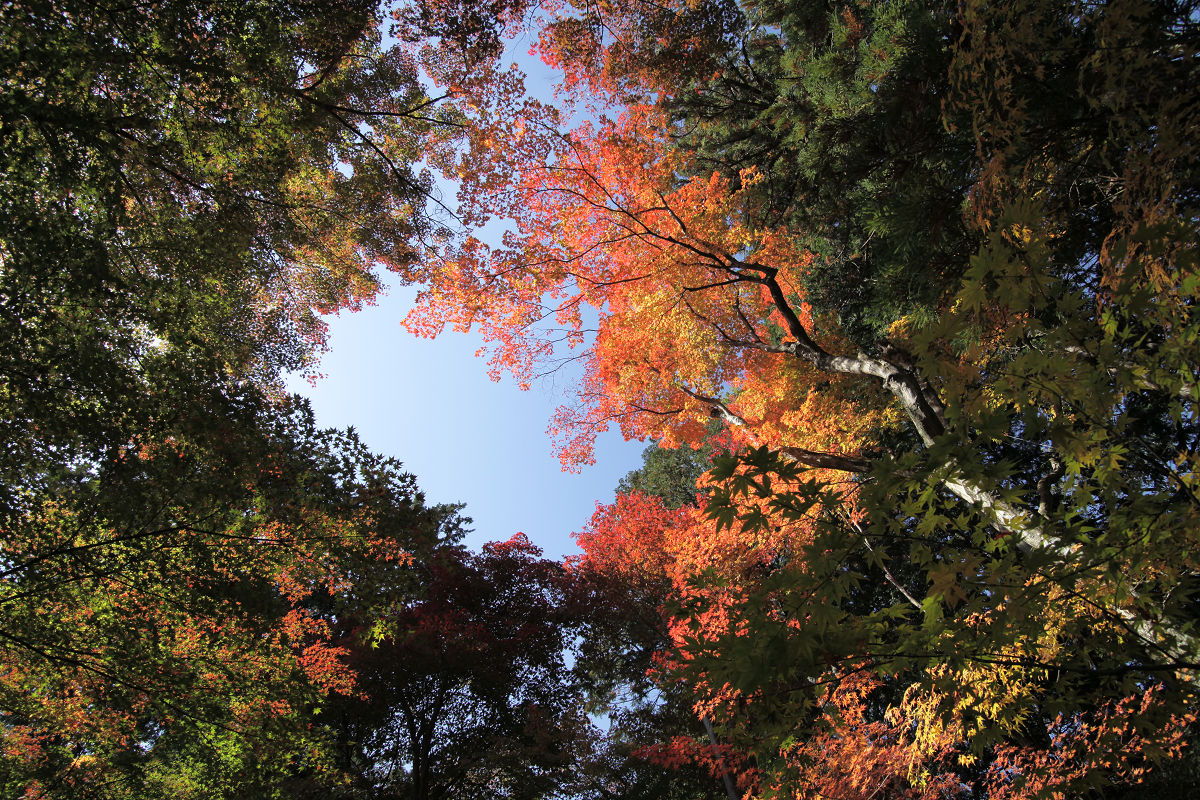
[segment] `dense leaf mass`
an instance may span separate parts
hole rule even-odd
[[[5,667],[0,693],[6,760],[5,792],[34,797],[157,797],[179,792],[196,797],[221,797],[276,785],[281,774],[323,768],[322,735],[307,725],[309,711],[330,691],[353,692],[356,679],[331,623],[349,613],[383,613],[416,590],[408,565],[458,530],[454,508],[425,507],[414,481],[396,462],[371,454],[351,435],[317,430],[305,405],[285,409],[244,397],[240,414],[189,420],[162,440],[141,439],[107,462],[44,476],[40,492],[24,492],[21,517],[5,526],[0,651]]]
[[[1200,319],[1200,8],[1191,0],[753,1],[430,0],[384,8],[359,0],[155,0],[130,6],[31,0],[0,8],[0,589],[0,786],[23,797],[669,798],[1022,799],[1195,793],[1200,671]],[[580,378],[549,430],[568,469],[591,462],[595,437],[610,427],[659,444],[577,536],[583,554],[555,565],[522,537],[467,552],[457,507],[426,507],[411,478],[346,434],[318,431],[304,405],[279,397],[282,371],[311,368],[325,341],[320,315],[371,301],[380,264],[423,289],[405,324],[419,335],[474,329],[486,339],[493,377],[510,372],[523,386],[572,362]],[[499,60],[506,35],[522,35],[562,77],[559,109],[526,93],[522,74]],[[432,170],[459,182],[455,231],[437,214]]]
[[[425,101],[411,58],[379,50],[371,3],[330,1],[325,3],[258,3],[155,2],[140,6],[21,1],[0,9],[0,136],[5,157],[0,168],[0,212],[5,220],[0,250],[0,354],[6,379],[3,402],[5,492],[21,484],[35,463],[60,464],[126,445],[129,425],[155,425],[183,405],[201,409],[232,380],[276,381],[280,370],[305,368],[325,335],[318,314],[368,302],[378,288],[372,262],[406,263],[414,257],[414,236],[429,227],[423,208],[429,181],[412,172],[417,140],[429,122],[410,110]]]
[[[419,567],[420,597],[389,615],[382,638],[369,644],[359,639],[350,658],[364,695],[331,704],[327,718],[339,735],[337,751],[355,776],[346,789],[346,797],[468,798],[543,798],[581,782],[575,773],[589,752],[590,725],[581,712],[579,693],[566,659],[583,620],[570,578],[561,564],[539,558],[541,552],[520,534],[508,541],[486,544],[478,554],[456,547],[441,548]]]
[[[741,456],[720,458],[705,480],[716,492],[696,510],[670,510],[635,492],[619,496],[580,537],[586,566],[658,608],[660,638],[636,638],[615,664],[655,642],[658,681],[690,692],[694,712],[723,733],[710,739],[662,729],[661,763],[705,765],[746,791],[785,796],[1063,796],[1087,790],[1119,794],[1163,757],[1176,758],[1196,726],[1197,447],[1197,96],[1200,37],[1195,4],[1186,2],[861,3],[545,3],[535,24],[541,57],[564,72],[564,91],[595,116],[569,130],[537,112],[513,120],[514,137],[482,139],[463,162],[494,165],[463,176],[473,214],[511,216],[516,227],[499,247],[472,238],[437,252],[420,276],[431,284],[409,324],[419,332],[476,327],[493,342],[493,368],[531,381],[569,353],[585,367],[577,398],[552,423],[567,465],[588,462],[594,436],[609,426],[674,447],[700,445],[715,420]],[[646,469],[626,483],[664,497]]]
[[[412,479],[347,436],[318,431],[305,408],[279,398],[282,370],[310,368],[325,336],[319,314],[368,302],[378,288],[372,265],[411,262],[419,235],[437,228],[424,210],[430,181],[412,168],[422,137],[440,121],[417,81],[416,64],[399,50],[381,50],[375,6],[365,2],[155,2],[128,4],[29,0],[0,7],[0,439],[0,732],[4,742],[3,795],[16,797],[216,797],[278,792],[278,774],[318,769],[326,762],[308,713],[331,690],[348,691],[355,680],[327,623],[341,605],[413,591],[412,583],[394,568],[454,529],[453,509],[426,509]]]

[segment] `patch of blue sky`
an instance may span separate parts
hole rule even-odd
[[[489,381],[486,362],[475,353],[485,344],[477,334],[446,331],[434,340],[416,338],[400,326],[421,287],[388,285],[374,306],[327,317],[329,350],[315,371],[323,375],[311,384],[297,374],[288,381],[289,389],[309,398],[320,425],[339,428],[354,427],[370,448],[399,459],[417,478],[428,502],[462,502],[474,522],[466,543],[474,548],[522,532],[554,559],[578,551],[569,535],[585,526],[598,502],[610,502],[619,479],[641,464],[642,442],[625,442],[615,428],[597,438],[596,463],[574,475],[563,471],[546,430],[555,409],[571,400],[581,366],[567,361],[522,392],[511,379]],[[528,55],[529,40],[510,42],[506,56],[528,74],[527,90],[548,102],[553,98],[556,76],[535,57]],[[481,234],[490,243],[498,243],[506,227],[495,221]],[[454,197],[454,185],[439,180],[435,190],[443,199]]]

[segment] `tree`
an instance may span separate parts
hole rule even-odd
[[[426,549],[453,513],[424,507],[411,479],[346,436],[323,433],[279,395],[284,370],[311,369],[325,334],[319,315],[368,303],[379,286],[373,268],[411,262],[420,238],[440,231],[427,207],[432,179],[411,167],[448,118],[420,86],[415,63],[398,48],[383,49],[373,1],[238,3],[164,0],[130,5],[28,0],[0,9],[0,145],[6,156],[0,168],[0,418],[6,445],[0,457],[1,732],[6,742],[5,790],[30,796],[217,796],[269,789],[279,772],[317,769],[323,762],[307,714],[333,688],[348,690],[353,678],[327,627],[342,607],[403,594],[412,585],[389,561]]]
[[[715,437],[701,448],[681,447],[673,449],[650,445],[642,453],[643,465],[639,469],[628,472],[618,483],[617,492],[627,494],[635,491],[658,497],[670,508],[697,504],[697,486],[702,476],[710,467],[712,458],[719,452],[721,446],[719,437]]]
[[[689,176],[718,172],[736,187],[743,169],[754,168],[756,206],[741,211],[759,230],[783,226],[798,246],[818,256],[799,278],[805,300],[829,311],[851,340],[870,347],[898,316],[927,316],[941,301],[945,285],[954,283],[974,243],[959,210],[970,181],[972,142],[947,130],[942,118],[950,50],[944,45],[955,33],[954,5],[943,3],[762,3],[746,10],[727,0],[609,8],[579,3],[571,13],[550,14],[538,44],[543,57],[598,93],[629,102],[654,102],[672,123],[671,143],[696,159]]]
[[[593,434],[616,421],[627,436],[696,443],[708,419],[720,419],[749,454],[717,470],[726,487],[708,507],[714,525],[688,531],[713,549],[754,544],[731,564],[666,550],[687,576],[689,606],[678,617],[679,672],[757,758],[765,783],[792,792],[788,743],[839,723],[827,690],[862,669],[880,678],[871,725],[895,708],[913,725],[950,731],[958,766],[979,791],[1029,795],[1134,779],[1156,753],[1176,753],[1194,716],[1196,529],[1195,191],[1194,104],[1197,32],[1191,3],[1056,4],[1039,0],[1008,10],[909,3],[606,6],[550,7],[539,46],[581,98],[614,115],[561,134],[542,116],[511,127],[524,133],[463,157],[497,163],[473,189],[476,214],[511,214],[518,229],[497,249],[469,239],[427,266],[426,307],[409,318],[417,331],[476,326],[494,342],[493,365],[527,381],[544,370],[557,342],[584,349],[578,404],[555,419],[566,464],[588,461]]]
[[[348,613],[382,614],[414,591],[409,564],[456,530],[453,508],[425,507],[411,476],[399,473],[396,462],[370,454],[350,435],[318,430],[303,404],[282,415],[278,406],[266,404],[249,434],[226,419],[205,419],[163,441],[142,441],[111,462],[55,476],[47,495],[30,497],[21,523],[6,529],[0,647],[5,667],[0,702],[6,748],[5,777],[7,792],[35,797],[220,797],[274,785],[280,773],[327,768],[321,738],[310,729],[309,713],[331,691],[351,692],[356,680],[331,623]]]
[[[359,675],[358,692],[344,695],[323,716],[335,734],[339,765],[353,776],[338,796],[424,800],[503,797],[541,798],[563,796],[578,779],[576,769],[587,754],[594,731],[582,711],[582,702],[567,659],[582,619],[570,577],[560,564],[539,558],[541,551],[520,534],[505,542],[492,542],[473,554],[457,546],[444,546],[415,567],[420,591],[383,621],[385,627],[378,638],[348,637],[352,665]],[[321,787],[318,797],[335,789]]]
[[[2,461],[5,514],[19,502],[13,493],[63,464],[112,457],[138,434],[131,426],[168,425],[182,407],[201,409],[239,380],[276,384],[281,371],[308,368],[324,339],[319,314],[367,303],[378,288],[372,264],[403,264],[415,257],[415,239],[437,230],[424,210],[431,180],[412,171],[424,137],[443,115],[419,87],[415,65],[398,50],[381,51],[370,2],[264,3],[157,2],[131,8],[35,1],[7,4],[0,14],[0,57],[7,87],[0,105],[5,160],[0,175],[3,204],[0,358],[7,381],[2,413],[7,448]]]
[[[726,797],[731,765],[725,762],[705,726],[703,712],[694,711],[694,690],[687,682],[665,679],[664,668],[673,657],[671,609],[679,603],[680,580],[687,573],[687,559],[680,557],[688,539],[707,547],[711,543],[694,537],[695,503],[671,509],[662,498],[635,491],[618,493],[613,504],[599,507],[586,528],[575,536],[583,552],[571,565],[592,598],[588,605],[599,610],[583,634],[577,665],[583,674],[593,709],[609,718],[609,742],[605,752],[606,780],[620,787],[607,796],[632,797]],[[665,486],[668,495],[677,493]]]
[[[696,505],[696,485],[701,475],[706,471],[699,453],[689,448],[666,449],[651,445],[643,451],[643,466],[626,474],[619,482],[617,491],[624,493],[635,491],[660,497],[668,507],[676,508],[686,505]]]

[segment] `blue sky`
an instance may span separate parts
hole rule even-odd
[[[598,441],[596,464],[579,474],[563,473],[545,430],[554,409],[569,397],[572,374],[557,374],[522,392],[512,381],[490,382],[484,360],[473,355],[482,343],[478,336],[446,332],[434,340],[418,339],[400,325],[416,294],[415,287],[395,287],[379,299],[378,305],[329,318],[331,348],[318,369],[326,376],[313,386],[298,378],[289,383],[291,389],[310,398],[320,425],[343,428],[353,426],[371,449],[399,458],[418,480],[429,502],[465,502],[476,532],[467,540],[474,548],[488,540],[506,539],[520,530],[554,558],[577,550],[569,535],[581,528],[592,515],[597,501],[611,502],[617,481],[629,470],[640,466],[644,443],[626,442],[613,430]]]
[[[313,386],[296,377],[288,388],[310,398],[319,423],[327,427],[354,427],[371,449],[399,458],[416,477],[429,502],[464,502],[475,531],[467,541],[472,547],[523,532],[551,558],[578,551],[569,535],[583,528],[599,502],[611,502],[618,479],[641,464],[642,442],[625,442],[615,429],[597,440],[596,464],[575,475],[563,472],[545,430],[556,408],[570,398],[576,371],[565,369],[521,392],[511,380],[492,383],[486,375],[486,361],[473,355],[484,342],[476,335],[447,331],[432,341],[411,336],[399,323],[412,306],[418,287],[395,286],[379,297],[377,305],[328,318],[330,349],[316,371],[326,376]],[[510,42],[505,56],[526,71],[528,91],[549,102],[558,76],[528,52],[529,39]],[[497,241],[504,226],[491,223],[487,230]],[[443,185],[443,196],[454,197],[454,187]],[[384,272],[383,281],[395,277]]]

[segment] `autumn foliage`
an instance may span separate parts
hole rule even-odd
[[[236,5],[191,0],[98,11],[83,3],[17,3],[0,10],[2,238],[0,242],[0,423],[7,447],[0,456],[0,787],[27,798],[78,797],[667,797],[1032,800],[1196,787],[1200,585],[1197,188],[1200,36],[1195,2],[738,2],[715,0],[616,3],[430,0],[384,8],[358,0]],[[573,393],[548,430],[567,470],[592,463],[596,436],[608,430],[696,455],[703,467],[630,482],[576,535],[583,554],[555,565],[522,537],[465,551],[456,507],[426,506],[411,477],[346,434],[318,430],[304,404],[280,397],[283,373],[311,367],[325,340],[321,315],[371,302],[380,265],[421,292],[404,325],[419,336],[470,330],[482,336],[491,375],[527,387],[551,372],[572,376]],[[562,76],[555,100],[534,97],[500,55],[515,36]],[[459,184],[456,204],[435,191],[434,172]]]
[[[497,246],[472,237],[433,251],[415,277],[427,286],[406,324],[426,336],[449,325],[485,336],[493,377],[510,372],[522,386],[572,360],[582,366],[576,397],[550,424],[567,467],[589,463],[593,438],[608,427],[670,447],[701,445],[716,420],[739,457],[720,459],[702,487],[713,494],[701,507],[672,510],[642,494],[621,494],[579,535],[585,566],[656,606],[662,625],[653,668],[663,686],[686,687],[693,713],[721,728],[720,742],[664,730],[654,758],[725,772],[744,791],[793,796],[1059,796],[1141,780],[1155,759],[1178,757],[1195,720],[1194,588],[1195,572],[1195,363],[1193,186],[1195,154],[1177,98],[1191,79],[1164,52],[1195,52],[1195,25],[1171,4],[1026,4],[1010,13],[970,4],[708,4],[543,4],[534,24],[540,56],[563,73],[562,93],[593,116],[571,127],[551,111],[467,86],[467,112],[478,126],[460,159],[461,200],[474,218],[509,217],[514,227]],[[1138,50],[1140,69],[1122,69],[1103,55],[1113,41]]]
[[[552,143],[552,163],[533,162],[493,201],[516,213],[516,229],[498,249],[472,238],[434,263],[420,305],[405,322],[412,331],[430,336],[448,324],[463,330],[475,327],[489,340],[492,375],[508,372],[526,386],[567,350],[587,348],[576,403],[561,409],[550,428],[568,468],[590,461],[594,436],[614,423],[629,438],[654,438],[669,446],[699,443],[720,396],[736,393],[739,401],[721,412],[738,417],[737,440],[746,444],[768,441],[843,454],[856,453],[858,439],[887,412],[866,411],[834,390],[815,392],[818,379],[764,347],[785,325],[767,287],[734,275],[744,254],[753,251],[755,261],[769,265],[780,292],[794,300],[801,324],[812,326],[811,313],[800,299],[800,278],[813,257],[781,231],[757,231],[738,223],[757,178],[751,169],[734,182],[715,172],[681,182],[676,177],[693,171],[680,152],[670,149],[665,120],[649,107],[631,107],[612,122],[583,127]],[[584,330],[596,324],[594,338]]]

